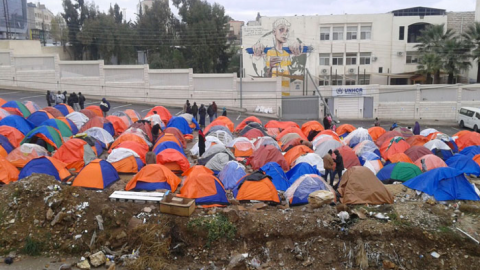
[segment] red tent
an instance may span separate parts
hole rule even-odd
[[[265,145],[260,147],[247,159],[247,165],[251,165],[254,170],[258,170],[264,165],[269,162],[275,162],[279,164],[285,172],[289,169],[289,165],[280,151],[275,146],[271,145]]]

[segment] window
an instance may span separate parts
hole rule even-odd
[[[356,26],[347,26],[347,37],[346,35],[347,40],[356,40],[357,38],[358,31],[358,27]]]
[[[341,53],[339,54],[333,54],[332,57],[332,65],[343,65],[343,54]]]
[[[344,27],[343,26],[341,27],[333,27],[333,40],[343,40]]]
[[[383,67],[379,67],[378,72],[379,73],[383,73]]]
[[[475,116],[477,119],[480,119],[480,113],[476,113]]]
[[[320,54],[320,65],[322,65],[329,66],[330,64],[330,54]]]
[[[321,27],[320,30],[320,40],[330,40],[330,27]]]
[[[404,40],[404,36],[405,28],[404,26],[400,26],[399,29],[399,40]]]
[[[365,53],[360,53],[360,65],[370,65],[371,61],[371,53],[369,52]]]
[[[320,77],[319,84],[319,86],[328,86],[330,84],[329,81],[329,76],[322,76],[324,77]]]
[[[360,75],[359,78],[359,85],[369,85],[370,83],[370,75]]]
[[[357,53],[346,53],[346,65],[356,65],[357,63]]]
[[[371,31],[372,27],[370,26],[361,26],[361,39],[363,40],[367,40],[371,39]]]
[[[335,75],[337,76],[332,76],[332,82],[331,80],[332,85],[343,85],[343,80],[341,76]]]
[[[356,83],[355,78],[352,78],[346,77],[345,81],[345,85],[356,85]]]
[[[407,52],[406,57],[406,63],[409,64],[417,64],[419,59],[419,55],[418,52],[414,51],[416,52]]]

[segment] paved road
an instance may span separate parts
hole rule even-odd
[[[42,108],[47,106],[45,95],[40,92],[30,92],[24,91],[4,90],[0,90],[0,97],[8,101],[13,100],[17,100],[22,102],[27,100],[35,102]],[[152,107],[151,105],[141,104],[132,104],[124,102],[110,102],[112,107],[111,112],[122,111],[126,109],[133,109],[140,113],[143,117]],[[423,124],[420,121],[422,129],[427,128],[434,128],[451,136],[461,130],[459,127],[453,124],[444,123],[434,124],[436,123]],[[369,120],[344,120],[340,119],[341,123],[349,123],[356,127],[363,127],[368,128],[373,125],[373,121]],[[228,111],[228,117],[237,125],[245,118],[249,115],[234,111]],[[182,109],[177,107],[170,107],[166,106],[174,116],[182,113]],[[94,105],[99,105],[99,100],[87,100],[85,106]],[[387,131],[392,123],[383,121],[382,125]],[[258,117],[264,124],[272,119],[265,117]],[[415,122],[409,123],[403,123],[406,121],[401,121],[401,125],[409,125],[413,126]],[[301,125],[308,120],[297,120],[296,122]],[[192,104],[193,100],[191,100]],[[208,118],[207,123],[208,125]]]

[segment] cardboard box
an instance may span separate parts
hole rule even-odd
[[[195,204],[195,200],[186,198],[177,197],[173,194],[168,194],[166,197],[165,195],[163,199],[160,203],[160,212],[163,213],[181,216],[185,216],[187,217],[191,215],[194,211],[196,206]]]

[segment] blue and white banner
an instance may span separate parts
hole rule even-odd
[[[354,87],[347,87],[341,86],[339,87],[332,87],[332,96],[362,96],[366,93],[366,89],[362,87],[358,87],[352,86]]]

